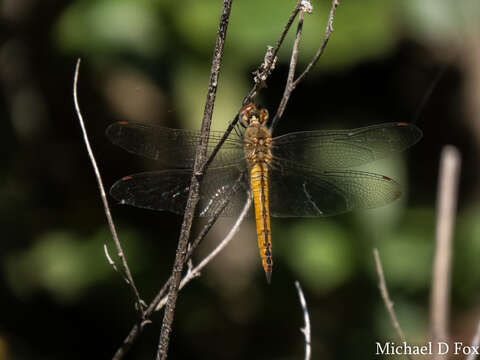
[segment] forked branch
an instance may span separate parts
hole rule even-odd
[[[278,123],[279,120],[282,116],[292,92],[316,64],[323,54],[331,34],[333,31],[333,21],[336,10],[339,4],[338,0],[332,0],[328,19],[323,39],[317,52],[310,63],[307,66],[303,72],[298,78],[294,80],[294,76],[297,63],[298,50],[303,24],[303,17],[305,12],[311,12],[312,7],[311,6],[309,0],[303,0],[300,9],[300,16],[299,23],[297,27],[297,33],[292,53],[287,81],[282,99],[276,113],[272,120],[271,129],[273,131]]]
[[[188,271],[181,281],[179,288],[180,291],[183,287],[193,279],[199,276],[202,269],[212,260],[230,243],[234,236],[238,231],[241,224],[247,215],[250,209],[251,205],[251,199],[249,196],[241,213],[225,238],[216,246],[214,250],[209,253],[199,264]],[[163,308],[167,302],[167,298],[163,297],[158,303],[155,309],[157,311]]]
[[[131,289],[134,295],[136,307],[140,314],[141,319],[145,318],[144,310],[145,304],[141,298],[132,276],[114,224],[100,172],[95,159],[84,123],[78,100],[77,91],[78,80],[81,60],[78,58],[75,70],[73,88],[73,97],[76,114],[80,124],[84,141],[90,161],[92,165],[99,190],[108,224],[115,246],[117,250],[117,254],[121,261],[123,271],[121,273],[124,279]],[[106,249],[106,245],[104,245],[105,252],[108,260],[115,270],[118,270],[114,262],[110,257]]]
[[[296,5],[283,29],[281,34],[274,47],[271,46],[267,46],[267,50],[265,54],[263,63],[260,64],[257,70],[253,73],[254,77],[254,85],[242,101],[242,107],[237,110],[237,115],[241,108],[245,105],[253,102],[254,99],[260,89],[266,86],[266,81],[270,76],[275,67],[278,52],[283,44],[285,38],[301,8],[302,8],[302,3],[306,0],[298,0]],[[221,147],[237,124],[238,120],[238,116],[235,116],[230,122],[224,134],[213,150],[203,167],[201,171],[205,171],[212,161]]]
[[[212,61],[209,84],[202,122],[201,129],[201,139],[196,152],[194,170],[186,206],[185,213],[177,248],[169,289],[156,358],[158,360],[163,360],[167,358],[168,348],[178,293],[183,269],[185,262],[185,257],[192,226],[194,214],[199,197],[199,186],[207,155],[208,138],[209,136],[220,71],[221,63],[232,4],[232,0],[224,0],[217,34],[217,38]]]

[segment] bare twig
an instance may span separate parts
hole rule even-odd
[[[316,64],[322,55],[327,44],[329,40],[330,36],[333,31],[333,21],[336,9],[339,4],[338,0],[332,0],[329,16],[323,39],[321,45],[319,49],[312,60],[307,66],[303,73],[293,82],[292,86],[295,88],[303,79]]]
[[[275,47],[268,46],[267,51],[264,58],[264,61],[254,73],[254,86],[245,97],[242,102],[242,106],[251,103],[256,95],[259,89],[265,87],[266,81],[274,67],[276,62],[278,52],[280,49],[286,36],[292,25],[295,18],[301,9],[303,0],[298,0],[295,7],[292,12],[286,24],[283,29],[279,39],[275,45]]]
[[[171,276],[165,283],[153,301],[149,305],[145,311],[145,320],[139,324],[137,323],[132,326],[132,328],[127,336],[124,340],[123,343],[117,350],[111,360],[122,360],[143,330],[145,325],[151,322],[150,318],[154,311],[156,306],[161,300],[167,291],[169,287],[172,280]]]
[[[241,224],[245,218],[251,206],[251,199],[249,196],[241,213],[225,238],[216,246],[214,250],[207,255],[198,265],[194,267],[185,275],[180,284],[179,289],[180,290],[189,282],[193,279],[199,276],[202,269],[218,255],[230,242],[238,231]],[[157,311],[164,307],[167,301],[165,296],[158,304],[155,310]]]
[[[142,320],[144,317],[144,302],[142,301],[133,279],[125,256],[114,225],[105,191],[99,170],[91,147],[78,102],[77,89],[79,72],[81,60],[79,58],[76,65],[74,77],[73,92],[73,98],[76,112],[82,131],[84,141],[90,161],[92,165],[99,189],[104,208],[104,210],[112,237],[117,250],[117,254],[121,261],[123,269],[122,275],[127,284],[129,285],[133,292],[137,309],[140,313]]]
[[[296,5],[289,18],[283,30],[279,39],[275,45],[275,47],[267,46],[267,50],[263,61],[254,73],[254,84],[252,88],[242,101],[242,107],[247,104],[252,102],[259,89],[265,86],[267,80],[275,66],[278,52],[290,28],[302,5],[303,0],[298,0]],[[213,150],[209,157],[201,169],[202,172],[205,171],[210,164],[221,147],[237,124],[238,120],[238,116],[235,116],[230,122],[224,134]],[[241,107],[237,112],[237,114],[241,109]]]
[[[305,340],[305,355],[304,360],[310,360],[311,356],[311,334],[310,319],[307,306],[304,295],[299,282],[295,280],[295,285],[297,289],[298,294],[300,303],[302,308],[304,319],[305,327],[301,329],[302,333],[304,334]]]
[[[254,77],[254,84],[252,88],[242,101],[242,107],[247,104],[251,103],[256,95],[259,89],[265,87],[266,82],[274,68],[277,60],[277,55],[287,34],[291,27],[295,18],[302,8],[306,12],[311,12],[311,6],[307,0],[299,0],[298,0],[286,24],[283,29],[279,39],[276,43],[275,47],[267,46],[267,50],[264,57],[264,61],[260,64],[257,70],[253,73]],[[201,171],[205,171],[210,164],[221,147],[237,124],[238,120],[238,116],[235,116],[230,122],[224,134],[213,150],[203,167],[202,166]],[[241,107],[237,112],[237,114],[241,109]],[[308,4],[304,3],[307,1]]]
[[[210,217],[207,223],[202,229],[202,230],[192,243],[186,254],[186,260],[190,259],[194,251],[199,244],[207,234],[225,208],[228,204],[232,196],[238,191],[245,191],[241,187],[242,180],[245,174],[241,172],[233,185],[230,190],[221,201],[218,206],[214,215]],[[249,196],[246,197],[249,199]]]
[[[113,268],[114,270],[118,272],[118,269],[115,263],[111,257],[108,251],[108,248],[106,244],[104,244],[104,252],[108,262]]]
[[[239,177],[231,189],[231,193],[226,194],[219,205],[214,215],[210,217],[207,223],[199,234],[189,247],[185,257],[185,262],[189,261],[194,251],[201,241],[206,235],[227,205],[232,195],[239,190],[243,174],[240,174]],[[143,325],[134,324],[122,345],[116,352],[112,360],[120,360],[128,351],[143,329]],[[172,280],[171,276],[157,294],[154,299],[149,305],[145,311],[145,319],[148,320],[154,311],[161,309],[158,305],[165,297],[165,293]],[[218,255],[217,251],[214,255]]]
[[[394,308],[394,304],[391,300],[388,292],[384,275],[383,269],[378,251],[375,247],[373,253],[375,261],[376,270],[379,280],[378,286],[383,300],[386,308],[390,317],[391,322],[401,342],[406,342],[406,339],[398,321],[396,315]],[[406,353],[408,359],[412,360],[412,357]]]
[[[430,322],[430,330],[432,342],[447,341],[448,336],[449,299],[450,289],[452,237],[456,213],[459,174],[461,161],[459,151],[454,146],[445,146],[442,151],[440,165],[440,169],[437,199],[437,214],[436,225],[435,248],[431,295]],[[437,354],[434,358],[438,358],[442,356]]]
[[[198,201],[199,183],[198,177],[202,177],[207,151],[208,139],[216,94],[222,57],[232,3],[233,0],[224,0],[222,12],[220,19],[215,48],[212,62],[210,79],[201,127],[201,139],[196,153],[194,170],[181,231],[177,248],[174,266],[172,272],[172,280],[170,285],[166,307],[164,315],[156,358],[158,360],[163,360],[167,358],[168,347],[180,282],[184,264],[187,245],[190,235],[195,209]]]
[[[311,62],[307,66],[303,72],[298,78],[294,80],[294,76],[298,52],[298,46],[301,34],[301,31],[303,23],[303,14],[306,12],[311,12],[311,6],[309,1],[302,1],[300,9],[300,17],[297,29],[297,35],[292,52],[289,73],[283,96],[277,111],[271,122],[271,130],[273,131],[281,118],[292,92],[305,77],[322,56],[331,34],[333,31],[333,21],[336,9],[339,4],[338,0],[332,0],[331,6],[323,40],[317,52]]]
[[[302,6],[302,9],[300,10],[299,21],[297,27],[296,37],[294,43],[290,62],[289,71],[284,91],[280,104],[274,117],[272,121],[271,129],[273,130],[281,116],[282,116],[285,109],[288,101],[290,97],[291,93],[294,89],[292,85],[294,78],[298,55],[299,44],[303,27],[303,23],[305,11]]]

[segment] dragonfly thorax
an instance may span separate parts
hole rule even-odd
[[[268,163],[272,160],[271,147],[272,138],[270,131],[265,126],[268,119],[268,111],[265,109],[259,108],[252,104],[248,104],[242,108],[239,114],[241,121],[247,128],[244,135],[246,159],[250,165],[258,163]]]
[[[257,123],[252,123],[246,130],[244,135],[245,145],[245,152],[247,161],[251,164],[262,162],[268,163],[272,160],[271,148],[271,144],[272,140],[271,135],[269,131],[266,127],[261,124]]]

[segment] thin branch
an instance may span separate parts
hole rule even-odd
[[[274,68],[276,63],[277,55],[283,43],[286,36],[292,25],[294,20],[301,9],[303,0],[298,0],[295,7],[292,12],[286,24],[283,29],[281,34],[274,47],[268,46],[263,62],[254,73],[254,86],[245,97],[242,102],[242,106],[246,105],[252,102],[257,93],[258,90],[266,86],[266,81],[269,76]]]
[[[193,175],[186,207],[184,219],[178,243],[175,260],[172,272],[172,280],[170,285],[166,307],[164,315],[156,358],[158,360],[163,360],[167,358],[168,348],[180,282],[184,264],[186,251],[189,238],[195,210],[199,196],[199,179],[203,174],[202,170],[206,159],[208,139],[218,83],[220,68],[231,8],[233,0],[224,0],[223,7],[218,29],[217,38],[212,62],[210,79],[201,127],[201,138],[196,155]]]
[[[111,215],[109,206],[102,179],[92,150],[84,123],[83,117],[80,110],[77,93],[78,78],[81,60],[79,58],[76,65],[74,77],[73,92],[73,98],[76,112],[82,131],[84,141],[90,161],[92,165],[97,182],[109,228],[115,245],[117,250],[117,254],[121,261],[123,269],[122,275],[127,284],[129,285],[133,292],[137,309],[140,313],[142,320],[144,317],[144,303],[140,296],[132,276],[125,256]]]
[[[193,268],[185,275],[180,284],[179,289],[180,290],[189,282],[193,279],[199,276],[202,269],[218,255],[230,242],[238,231],[241,224],[245,218],[251,206],[251,197],[248,197],[247,201],[241,213],[237,219],[235,223],[226,236],[217,246],[214,250],[207,255],[197,266]],[[164,307],[167,302],[167,297],[164,297],[158,304],[155,310],[157,311]]]
[[[329,16],[322,43],[319,49],[315,55],[312,61],[309,63],[304,71],[292,84],[294,88],[296,87],[316,64],[322,55],[324,51],[329,40],[330,36],[333,31],[333,21],[336,10],[339,4],[338,0],[332,0]]]
[[[240,188],[245,175],[245,173],[241,172],[227,194],[223,198],[219,204],[215,212],[212,217],[210,217],[208,221],[205,225],[202,230],[192,243],[186,254],[186,261],[190,260],[193,252],[209,231],[228,204],[233,195],[238,191],[243,191],[244,189]],[[247,194],[247,201],[250,200],[250,196]]]
[[[132,328],[127,336],[124,340],[123,343],[117,350],[111,360],[122,360],[143,330],[145,325],[151,322],[150,318],[155,310],[155,308],[164,296],[168,289],[172,280],[171,276],[165,283],[153,301],[149,305],[145,311],[145,320],[139,324],[137,323],[132,326]]]
[[[195,249],[207,234],[222,212],[228,204],[231,196],[235,193],[244,189],[240,189],[242,179],[245,174],[241,173],[234,184],[231,188],[231,192],[226,195],[219,204],[215,212],[212,217],[210,217],[206,225],[205,225],[200,233],[192,243],[187,252],[185,258],[185,263],[192,259],[191,258]],[[121,346],[116,352],[112,360],[121,360],[128,351],[143,330],[143,325],[134,324],[132,328]],[[153,312],[159,310],[158,304],[164,299],[165,294],[172,280],[171,276],[149,305],[145,311],[145,320],[149,319]],[[217,255],[218,251],[214,254]]]
[[[305,355],[304,360],[310,360],[311,356],[311,334],[310,319],[308,310],[304,295],[299,282],[295,280],[295,285],[297,289],[298,294],[300,303],[302,308],[304,319],[305,327],[301,329],[302,333],[304,334],[305,340]]]
[[[440,163],[440,170],[437,199],[437,211],[435,245],[435,253],[433,269],[431,296],[430,321],[430,330],[432,342],[447,341],[449,336],[448,333],[449,301],[450,289],[452,241],[457,203],[458,184],[461,160],[458,150],[452,146],[445,146],[442,151]],[[440,354],[433,357],[440,358]]]
[[[304,0],[301,5],[299,23],[297,29],[297,34],[292,52],[288,77],[283,96],[275,116],[273,117],[270,129],[271,129],[272,133],[282,116],[291,95],[291,94],[297,86],[305,77],[315,65],[323,54],[331,34],[333,31],[333,21],[336,9],[339,4],[338,0],[332,0],[331,6],[323,40],[317,52],[311,62],[307,66],[303,72],[298,78],[294,80],[294,74],[297,61],[298,51],[298,46],[301,34],[301,31],[303,23],[303,16],[305,12],[311,13],[312,9],[309,0]]]
[[[237,115],[243,106],[252,102],[259,89],[265,87],[266,82],[274,68],[277,60],[277,55],[290,28],[294,20],[301,8],[302,4],[305,0],[298,0],[296,5],[291,14],[283,30],[279,39],[275,45],[275,47],[267,46],[267,50],[265,54],[263,63],[259,65],[258,69],[254,73],[254,85],[247,95],[244,98],[242,102],[242,107],[237,111]],[[237,124],[238,120],[238,116],[235,116],[230,122],[224,134],[213,150],[206,162],[201,169],[203,173],[208,167],[221,147]]]
[[[145,320],[141,325],[134,324],[122,345],[116,352],[112,360],[122,360],[142,331],[146,323],[150,322],[149,317],[156,311],[160,310],[165,305],[166,301],[165,294],[172,279],[172,277],[170,277],[159,292],[154,299],[149,305],[145,311]],[[247,204],[231,230],[224,240],[214,249],[212,253],[207,256],[208,261],[204,260],[194,269],[191,272],[189,281],[197,276],[192,276],[192,274],[199,274],[199,271],[204,267],[228,244],[240,225],[247,213],[250,206],[251,200],[248,196]],[[218,216],[216,213],[209,221],[202,231],[192,243],[192,244],[186,255],[185,261],[189,261],[195,249],[208,232]],[[226,196],[217,211],[218,215],[222,212],[228,203],[230,197]],[[185,277],[180,284],[179,289],[182,289],[186,283]],[[232,187],[232,191],[239,191],[235,186]],[[241,182],[237,181],[236,185],[238,186]]]
[[[282,98],[280,104],[274,117],[271,124],[271,130],[273,131],[279,120],[283,114],[291,94],[294,89],[292,85],[294,79],[296,64],[297,64],[298,54],[299,45],[302,31],[305,11],[302,6],[302,9],[300,10],[299,21],[297,27],[296,37],[294,43],[293,47],[292,52],[287,80]]]
[[[111,257],[108,251],[108,248],[106,244],[104,244],[104,252],[108,262],[113,268],[117,273],[118,271],[118,269],[115,263]]]
[[[406,342],[406,339],[398,321],[396,315],[394,308],[394,304],[391,300],[388,292],[384,275],[383,269],[378,251],[375,247],[373,253],[375,261],[376,269],[379,281],[378,286],[383,300],[386,308],[390,317],[391,322],[401,342]],[[411,360],[413,360],[410,355],[406,354],[406,357]]]

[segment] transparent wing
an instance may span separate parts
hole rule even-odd
[[[318,131],[296,132],[274,138],[272,150],[274,162],[282,164],[292,162],[297,165],[301,165],[314,168],[318,171],[323,171],[353,167],[393,155],[404,150],[418,142],[422,136],[421,130],[413,124],[399,123],[387,123],[350,130]]]
[[[140,173],[124,177],[116,182],[110,189],[110,194],[121,203],[143,208],[160,211],[167,211],[181,215],[184,215],[192,175],[192,171],[186,170],[166,170]],[[213,216],[221,205],[224,198],[232,194],[228,204],[220,216],[234,216],[242,210],[248,195],[248,181],[241,169],[232,166],[220,168],[209,168],[201,183],[199,202],[197,206],[196,216]],[[242,179],[236,192],[233,187],[238,178]]]
[[[162,166],[167,168],[188,169],[193,168],[196,148],[200,140],[200,132],[162,127],[151,126],[143,124],[126,122],[116,122],[107,127],[106,134],[110,141],[115,144],[130,152],[150,159],[159,161]],[[238,163],[244,162],[244,152],[243,141],[233,130],[217,154],[211,166],[215,167],[232,165]],[[208,153],[210,153],[223,135],[221,132],[211,132],[209,139]]]
[[[329,216],[357,209],[382,206],[400,197],[400,187],[395,181],[382,175],[342,169],[351,166],[359,165],[397,153],[416,143],[423,135],[416,126],[402,123],[391,123],[352,130],[334,131],[316,131],[292,133],[274,139],[272,149],[274,157],[269,173],[271,216],[291,217]],[[115,123],[106,130],[111,141],[130,152],[161,161],[165,166],[185,169],[142,173],[125,177],[114,184],[111,189],[112,196],[122,203],[149,209],[168,211],[179,214],[184,213],[191,177],[195,150],[200,133],[128,123]],[[246,200],[249,186],[244,156],[243,141],[234,133],[227,141],[203,179],[200,192],[200,201],[197,212],[197,216],[213,216],[225,197],[229,195],[238,177],[243,174],[241,185],[221,216],[233,216],[240,212]],[[222,134],[213,133],[209,147],[210,151]]]
[[[342,171],[328,171],[320,173],[298,167],[285,169],[271,169],[270,174],[270,211],[272,216],[279,217],[308,217],[329,216],[344,213],[352,210],[373,208],[385,205],[399,198],[401,194],[401,190],[399,184],[387,177],[381,175],[365,172],[348,170]]]

